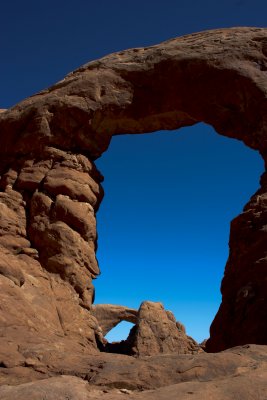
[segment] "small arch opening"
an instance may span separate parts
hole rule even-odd
[[[110,343],[115,342],[119,342],[127,339],[129,335],[130,331],[134,325],[133,323],[125,321],[122,321],[118,324],[105,335],[105,339]]]
[[[102,351],[110,353],[115,353],[119,354],[132,355],[132,338],[131,333],[135,326],[132,322],[122,321],[119,323],[105,335],[106,342]]]
[[[209,327],[221,303],[220,286],[228,253],[230,221],[242,212],[244,206],[259,187],[259,178],[264,169],[263,161],[259,153],[245,146],[241,141],[227,138],[216,133],[211,126],[202,123],[175,131],[158,132],[151,134],[114,136],[109,149],[96,163],[105,178],[104,184],[105,196],[97,216],[98,232],[99,238],[97,255],[102,273],[101,277],[95,281],[97,303],[108,303],[125,305],[137,309],[143,300],[159,301],[174,313],[176,318],[186,326],[187,333],[199,342],[209,337]]]

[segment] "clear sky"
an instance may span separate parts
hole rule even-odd
[[[97,254],[102,272],[96,283],[96,302],[122,304],[137,308],[142,300],[160,301],[175,313],[177,319],[185,324],[190,335],[200,341],[209,336],[208,329],[220,303],[219,287],[228,253],[229,223],[240,211],[258,186],[259,176],[263,169],[263,164],[258,154],[247,148],[240,142],[217,135],[211,127],[200,124],[193,127],[171,132],[160,132],[144,135],[127,135],[114,138],[108,151],[96,163],[105,177],[104,187],[106,194],[98,215],[99,249]],[[237,26],[266,26],[267,0],[226,0],[219,2],[212,0],[137,0],[133,1],[125,0],[75,0],[48,0],[41,2],[30,0],[14,0],[1,4],[0,25],[0,84],[0,108],[6,108],[61,79],[69,72],[84,63],[112,52],[132,47],[148,46],[177,36],[207,29]],[[115,339],[127,334],[121,326],[111,338]]]

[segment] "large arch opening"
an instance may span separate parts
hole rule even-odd
[[[165,306],[173,311],[177,319],[185,324],[188,334],[200,342],[209,336],[209,327],[221,303],[220,286],[229,251],[228,246],[230,221],[240,213],[252,194],[259,188],[259,178],[263,170],[263,161],[259,154],[247,147],[240,141],[227,138],[217,134],[212,127],[201,123],[178,131],[167,131],[144,135],[126,135],[113,138],[109,150],[97,162],[98,167],[105,177],[104,185],[105,197],[98,213],[98,223],[99,245],[97,254],[102,272],[101,277],[95,281],[97,303],[112,303],[137,308],[143,300],[162,301]],[[119,325],[111,340],[124,340],[124,334]]]
[[[173,130],[204,122],[210,125],[221,135],[241,140],[250,148],[258,150],[265,160],[267,154],[266,123],[266,29],[252,28],[234,28],[198,33],[171,40],[155,46],[128,50],[110,55],[81,67],[53,86],[33,96],[1,114],[0,122],[1,138],[1,177],[3,190],[14,187],[21,195],[27,193],[26,204],[21,205],[24,217],[22,233],[38,253],[40,265],[50,274],[56,272],[75,294],[73,304],[88,311],[89,320],[94,294],[93,280],[99,273],[95,255],[96,245],[95,214],[102,199],[101,177],[94,168],[94,161],[106,151],[113,136],[118,135]],[[207,345],[208,351],[218,351],[238,345],[249,343],[266,344],[267,330],[266,318],[267,310],[266,281],[267,259],[266,247],[267,225],[267,172],[262,175],[260,190],[251,197],[244,210],[231,224],[229,257],[222,284],[222,302],[211,328],[211,335]],[[161,200],[158,207],[154,206],[150,224],[157,235],[146,260],[143,254],[129,267],[129,252],[132,260],[141,244],[140,232],[144,231],[145,224],[134,219],[131,228],[138,228],[132,239],[136,250],[127,251],[121,274],[115,272],[115,265],[111,268],[112,278],[108,284],[112,293],[117,291],[118,277],[130,269],[134,294],[139,281],[144,282],[148,265],[152,265],[146,291],[155,286],[158,294],[167,285],[168,293],[182,292],[185,280],[171,274],[170,260],[163,258],[157,273],[151,255],[158,255],[162,245],[162,240],[169,228],[158,229],[159,218],[163,215],[173,220],[166,194],[170,194],[173,182],[165,189],[166,172],[153,198]],[[204,192],[197,184],[193,195],[189,197],[187,187],[179,196],[181,215],[187,217],[182,239],[186,236],[188,221],[192,216],[191,210],[199,203],[199,194]],[[175,255],[181,254],[178,245],[188,251],[181,261],[182,266],[189,259],[199,266],[199,248],[182,246],[180,240],[175,246]],[[126,229],[121,229],[122,237],[114,234],[115,230],[109,227],[111,237],[120,238],[119,248],[121,254],[130,238],[125,235]],[[196,293],[198,288],[205,289],[192,271],[188,279],[191,286],[187,291]],[[80,221],[70,218],[78,200],[84,211]],[[206,217],[198,223],[197,244],[207,224]],[[241,202],[233,216],[237,215],[253,192],[254,187]],[[209,197],[214,201],[205,215],[207,217],[220,196],[214,197],[214,190]],[[132,207],[136,214],[138,200],[143,197],[138,196]],[[92,337],[99,332],[96,324],[91,333]],[[62,214],[62,200],[69,211]],[[189,214],[184,211],[185,203],[191,206]],[[137,273],[141,258],[145,262]],[[152,172],[159,169],[159,159]],[[199,174],[199,163],[193,176]],[[107,275],[101,260],[103,276]],[[90,223],[85,218],[89,209]],[[222,164],[227,165],[229,160],[225,157]],[[168,249],[160,254],[172,254]],[[144,193],[149,187],[147,178]],[[125,219],[128,232],[130,222]],[[197,214],[203,216],[203,207]],[[149,232],[143,242],[152,236]],[[184,317],[176,312],[178,320]],[[195,279],[197,284],[192,284],[192,275]],[[131,165],[139,164],[137,158]],[[177,287],[177,282],[182,282],[182,287]],[[130,285],[124,285],[128,293]],[[159,158],[164,154],[164,145]],[[18,231],[10,230],[13,236]],[[111,295],[106,288],[106,297]],[[177,224],[181,227],[181,217]],[[33,171],[37,176],[32,179]],[[108,225],[103,229],[108,232]],[[100,240],[102,235],[99,225]],[[215,227],[211,231],[215,235]]]

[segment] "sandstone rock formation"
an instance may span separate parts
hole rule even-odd
[[[91,311],[92,315],[96,318],[102,331],[103,337],[112,329],[122,321],[132,322],[130,323],[136,324],[138,320],[138,312],[137,310],[122,306],[106,304],[98,304],[92,306]]]
[[[93,300],[94,292],[92,281],[99,271],[95,255],[96,237],[95,210],[102,196],[102,190],[98,183],[102,178],[93,165],[84,155],[74,155],[52,148],[46,148],[40,157],[17,156],[1,176],[0,183],[0,251],[1,317],[0,364],[6,367],[19,367],[28,363],[35,363],[50,352],[71,347],[76,352],[93,351],[97,349],[96,338],[97,321],[88,311]]]
[[[186,354],[193,354],[201,351],[200,347],[192,338],[188,337],[183,329],[181,329],[181,324],[177,322],[174,316],[170,311],[166,311],[161,303],[146,301],[141,304],[138,314],[138,320],[136,326],[132,329],[128,339],[132,347],[132,353],[136,356],[148,356],[167,353]]]
[[[59,354],[46,365],[47,359],[34,365],[30,368],[23,367],[19,370],[5,371],[1,368],[1,376],[5,376],[5,383],[0,386],[0,400],[38,400],[42,399],[51,400],[99,400],[103,399],[116,400],[122,399],[143,400],[164,400],[191,399],[234,400],[238,399],[247,400],[265,400],[267,391],[267,347],[253,345],[240,347],[214,354],[203,353],[195,355],[159,355],[142,359],[137,359],[127,356],[100,353],[94,356],[80,355],[70,364],[66,354]],[[34,380],[31,375],[24,373],[25,383],[18,384],[13,377],[18,376],[22,377],[22,369],[35,371],[42,366],[41,380]],[[60,367],[62,376],[57,376]]]
[[[267,30],[258,28],[234,28],[204,32],[173,39],[156,46],[129,50],[110,55],[81,67],[53,86],[0,113],[0,282],[1,286],[0,331],[0,382],[15,384],[48,377],[54,374],[86,375],[92,363],[83,364],[83,372],[77,372],[83,356],[87,361],[90,354],[98,354],[98,322],[90,311],[94,297],[93,279],[100,273],[95,255],[97,244],[95,214],[102,199],[101,176],[93,162],[107,149],[112,135],[174,129],[203,121],[213,126],[218,133],[241,140],[248,146],[259,151],[265,161],[267,157]],[[231,223],[230,252],[221,288],[222,303],[211,327],[211,335],[206,347],[210,351],[217,351],[247,343],[267,344],[266,240],[267,176],[266,171],[261,178],[261,188],[251,197],[242,214]],[[250,393],[248,380],[245,393]],[[262,377],[266,368],[261,364]]]
[[[267,110],[266,93],[267,47],[266,30],[258,28],[236,28],[203,32],[170,40],[159,45],[116,53],[85,65],[70,74],[60,82],[0,114],[0,133],[2,209],[6,219],[3,223],[3,245],[10,253],[5,257],[33,257],[28,253],[39,254],[39,261],[35,260],[36,271],[41,268],[48,280],[55,279],[78,296],[76,303],[89,310],[94,291],[89,280],[99,274],[95,258],[95,240],[94,214],[101,200],[100,176],[92,162],[107,149],[112,135],[127,133],[139,133],[165,129],[173,129],[203,121],[213,126],[218,133],[242,140],[247,145],[259,151],[266,158],[267,147],[266,142]],[[266,173],[261,178],[261,188],[249,202],[240,217],[233,221],[230,240],[230,253],[222,285],[222,304],[211,328],[211,337],[206,346],[211,352],[244,343],[266,343],[267,331],[266,317],[267,309],[265,270],[266,258],[265,241],[266,237],[265,222]],[[19,249],[29,249],[26,254],[14,248],[20,240]],[[19,293],[26,292],[27,282]],[[22,324],[19,317],[15,325]]]
[[[191,338],[187,336],[183,325],[175,319],[174,315],[169,311],[165,310],[162,304],[158,302],[144,301],[141,305],[138,311],[127,307],[104,304],[92,306],[91,311],[92,315],[97,319],[99,326],[98,334],[97,336],[99,348],[103,351],[122,354],[132,355],[138,357],[150,356],[160,354],[194,354],[202,351],[201,347]],[[127,339],[120,342],[110,343],[103,337],[121,321],[128,321],[134,324]]]

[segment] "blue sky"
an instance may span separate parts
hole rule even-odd
[[[235,217],[258,187],[259,176],[263,170],[263,163],[258,153],[249,149],[241,142],[218,135],[210,126],[201,124],[171,132],[161,132],[143,135],[127,135],[113,138],[109,149],[97,162],[99,169],[104,173],[105,179],[104,186],[106,194],[98,216],[99,247],[98,256],[103,275],[96,281],[97,302],[124,304],[135,308],[144,300],[162,301],[166,307],[174,312],[177,319],[184,323],[189,334],[200,341],[209,336],[208,329],[221,301],[220,284],[228,254],[229,222]],[[109,339],[114,341],[124,327],[118,327],[117,331],[110,332]],[[125,326],[125,334],[129,327]]]
[[[217,135],[211,127],[201,124],[171,132],[160,132],[144,135],[126,135],[113,138],[110,148],[96,163],[105,177],[104,187],[106,194],[98,215],[99,246],[98,255],[102,274],[96,282],[96,301],[127,305],[135,308],[144,300],[162,301],[187,328],[188,333],[199,341],[209,336],[208,329],[220,303],[219,287],[228,253],[229,222],[237,215],[258,186],[259,176],[263,169],[263,164],[258,154],[247,148],[240,142]],[[97,1],[81,0],[48,0],[44,2],[15,0],[1,4],[0,27],[0,49],[1,53],[0,74],[0,108],[6,108],[61,79],[64,75],[86,62],[112,52],[132,47],[148,46],[177,36],[207,29],[236,26],[266,26],[267,0],[226,0],[222,2],[211,0],[118,1],[102,0]],[[125,327],[121,326],[110,338],[114,339],[126,334]]]

